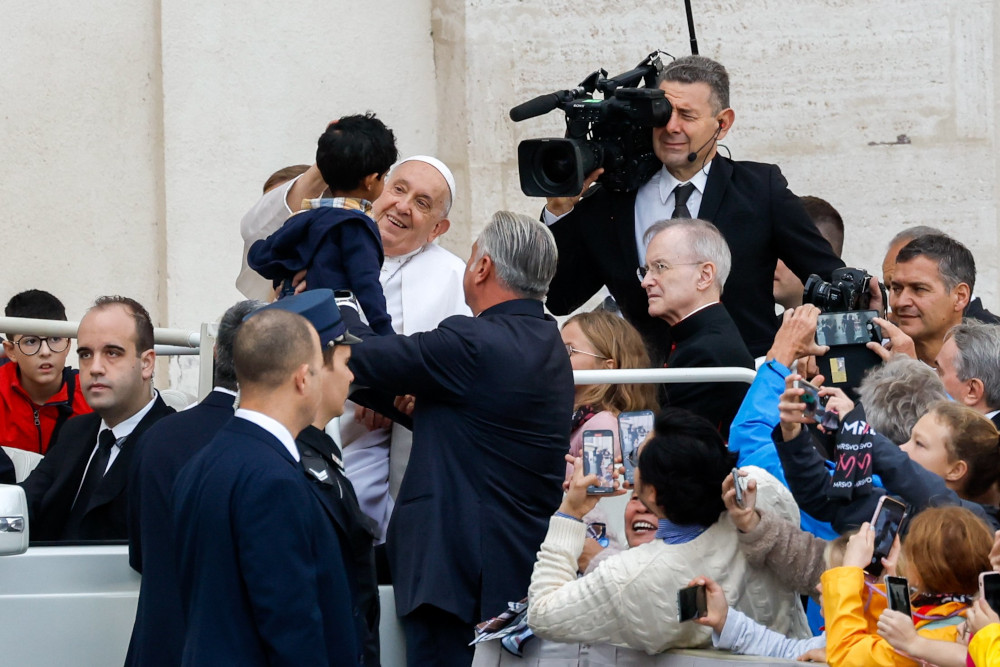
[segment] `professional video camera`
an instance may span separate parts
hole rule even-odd
[[[804,286],[803,301],[817,306],[824,312],[843,312],[868,310],[871,298],[870,283],[873,277],[863,269],[844,267],[832,271],[830,283],[823,281],[821,277],[815,274],[809,276]]]
[[[580,194],[586,176],[600,166],[605,169],[598,181],[613,191],[633,191],[648,180],[661,165],[652,148],[652,128],[666,125],[671,115],[671,105],[657,85],[656,78],[662,67],[658,52],[654,52],[635,68],[609,79],[604,69],[593,72],[576,88],[543,95],[510,109],[510,118],[516,122],[541,115],[559,107],[566,113],[566,138],[547,138],[522,141],[517,148],[521,189],[528,196],[572,196]],[[593,98],[595,91],[604,94],[604,100]],[[646,87],[636,87],[642,80]]]

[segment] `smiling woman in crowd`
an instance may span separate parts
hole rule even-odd
[[[733,607],[779,632],[801,638],[811,636],[796,595],[765,570],[750,566],[740,550],[736,527],[729,518],[720,495],[723,480],[731,471],[736,456],[728,452],[717,430],[709,422],[686,411],[667,408],[657,418],[653,435],[642,447],[638,458],[634,493],[657,519],[658,528],[654,540],[609,557],[588,574],[577,579],[577,560],[583,548],[586,531],[582,518],[597,502],[597,497],[586,495],[586,488],[595,478],[583,476],[581,459],[574,460],[574,475],[559,511],[554,515],[534,569],[529,594],[528,620],[536,635],[558,642],[608,642],[655,653],[674,647],[711,646],[710,630],[697,624],[677,622],[676,592],[701,573],[718,579]],[[797,523],[799,513],[789,492],[765,470],[746,468],[758,491],[757,506]]]

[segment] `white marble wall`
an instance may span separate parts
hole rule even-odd
[[[453,165],[460,189],[444,245],[463,256],[490,213],[501,207],[535,214],[542,204],[519,193],[515,153],[518,140],[562,134],[560,112],[515,125],[507,117],[508,108],[535,95],[575,85],[598,66],[618,74],[658,47],[680,56],[690,52],[682,4],[643,0],[584,4],[568,0],[389,0],[367,3],[309,1],[291,5],[179,0],[170,3],[99,0],[85,4],[5,5],[0,22],[0,220],[6,252],[0,266],[0,302],[21,289],[38,286],[60,295],[75,319],[97,294],[121,292],[146,303],[158,324],[193,328],[216,317],[239,296],[233,285],[240,259],[239,218],[256,197],[266,176],[279,167],[311,160],[316,138],[330,118],[371,108],[397,131],[401,153],[434,152]],[[848,225],[845,259],[877,271],[886,241],[903,225],[938,225],[971,246],[980,266],[977,291],[995,311],[1000,310],[997,201],[1000,188],[996,134],[1000,13],[993,0],[802,0],[693,0],[701,52],[728,65],[737,122],[725,141],[735,158],[779,163],[795,192],[825,197],[841,211]],[[190,361],[172,364],[172,381],[190,389],[195,376]],[[912,143],[889,146],[903,133]]]

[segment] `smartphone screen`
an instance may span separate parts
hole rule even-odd
[[[895,610],[908,615],[912,615],[910,600],[910,593],[908,583],[905,578],[892,576],[887,575],[884,579],[887,595],[889,609]]]
[[[906,513],[906,505],[899,501],[884,495],[880,500],[872,520],[871,524],[875,532],[875,546],[872,561],[866,570],[870,574],[877,576],[883,572],[882,558],[888,556],[895,538],[898,533]]]
[[[980,586],[982,596],[993,610],[996,613],[1000,608],[1000,572],[985,572],[980,575]]]
[[[872,322],[873,318],[879,316],[877,311],[871,310],[853,311],[820,314],[817,321],[816,340],[817,344],[831,346],[864,344],[871,341],[880,342],[882,335],[879,327]]]
[[[824,404],[819,395],[819,388],[807,381],[803,380],[795,380],[793,383],[793,388],[800,388],[804,390],[803,395],[798,399],[804,404],[803,413],[805,417],[821,420],[825,414],[825,409]]]
[[[707,604],[705,586],[700,585],[679,589],[677,596],[678,616],[678,622],[683,622],[703,617],[707,615]]]
[[[634,484],[634,477],[635,463],[639,447],[653,429],[654,415],[651,410],[644,411],[626,412],[620,414],[618,418],[620,440],[626,481]]]
[[[614,461],[614,439],[612,430],[585,430],[583,434],[583,458],[585,475],[596,474],[598,478],[598,485],[588,486],[588,494],[604,494],[613,493],[614,489],[613,473]]]

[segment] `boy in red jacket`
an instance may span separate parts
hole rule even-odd
[[[70,417],[91,412],[78,385],[77,379],[78,371],[65,367],[70,345],[70,338],[7,333],[2,345],[11,362],[0,367],[0,445],[45,454],[61,425]],[[40,290],[28,290],[12,297],[5,309],[5,316],[66,321],[65,307],[55,296]]]

